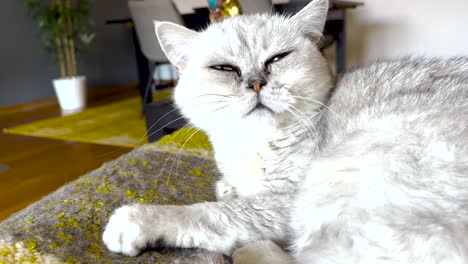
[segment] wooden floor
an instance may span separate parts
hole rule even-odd
[[[21,209],[55,190],[59,187],[98,167],[104,162],[111,160],[131,150],[120,147],[99,145],[60,140],[55,140],[7,134],[2,132],[2,128],[60,115],[60,111],[55,99],[51,99],[0,109],[0,220]],[[133,85],[117,87],[93,93],[90,97],[90,106],[100,105],[128,97],[137,95],[137,90]],[[2,172],[5,167],[10,168]]]

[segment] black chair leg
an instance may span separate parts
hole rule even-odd
[[[144,114],[145,107],[144,106],[144,105],[152,102],[152,91],[153,77],[154,71],[158,65],[159,64],[154,63],[150,63],[149,68],[149,75],[146,82],[145,86],[144,91],[142,106],[142,113]]]

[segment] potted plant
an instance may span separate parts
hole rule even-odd
[[[54,61],[59,63],[61,78],[53,80],[53,83],[58,100],[63,113],[73,113],[82,110],[86,104],[86,76],[78,76],[77,67],[77,53],[90,45],[94,39],[95,35],[92,29],[93,22],[89,15],[89,0],[25,0],[30,15],[38,23],[40,38],[46,53],[50,54]]]

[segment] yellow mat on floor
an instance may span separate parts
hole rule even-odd
[[[128,99],[105,105],[88,109],[82,112],[73,115],[50,118],[4,129],[5,133],[24,135],[47,138],[68,140],[81,142],[111,145],[126,147],[137,147],[147,143],[145,119],[141,112],[141,99],[138,97],[133,97]],[[170,96],[170,91],[158,92],[153,97],[155,101]]]

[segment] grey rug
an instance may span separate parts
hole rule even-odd
[[[111,253],[106,249],[101,240],[103,230],[113,210],[122,205],[134,203],[163,204],[189,204],[214,199],[213,180],[219,176],[210,152],[203,149],[180,150],[176,147],[149,144],[104,165],[100,168],[66,185],[0,223],[0,263],[17,263],[21,261],[34,263],[193,263],[211,254],[199,250],[163,248],[148,250],[137,257],[133,258]]]

